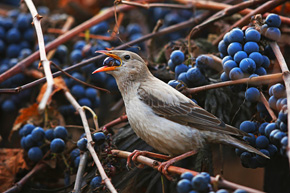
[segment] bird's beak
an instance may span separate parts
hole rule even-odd
[[[114,71],[117,67],[120,67],[118,66],[105,66],[101,67],[95,70],[92,74],[100,72],[110,71]],[[122,61],[121,59],[118,55],[107,52],[109,51],[102,50],[100,51],[96,51],[96,53],[101,53],[106,55],[112,58],[119,60],[121,64],[120,65],[120,66],[122,65]]]

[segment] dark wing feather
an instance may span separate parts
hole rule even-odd
[[[178,104],[173,105],[162,101],[156,97],[150,94],[143,89],[139,87],[138,92],[140,100],[152,108],[155,114],[170,120],[178,123],[196,128],[196,129],[209,131],[238,136],[243,136],[247,134],[234,127],[225,124],[220,120],[216,117],[202,108],[192,102],[182,102]]]

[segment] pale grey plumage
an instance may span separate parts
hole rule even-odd
[[[128,118],[130,124],[138,136],[154,148],[162,152],[172,156],[179,155],[192,150],[197,150],[203,147],[204,143],[219,143],[231,145],[248,151],[256,153],[265,157],[261,152],[244,142],[241,138],[247,134],[231,126],[225,124],[216,117],[193,102],[181,93],[152,75],[148,69],[143,59],[137,54],[127,51],[110,51],[109,53],[114,54],[121,58],[122,62],[122,66],[114,68],[115,70],[107,72],[115,77],[117,83],[125,104]]]

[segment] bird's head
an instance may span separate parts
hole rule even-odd
[[[142,77],[143,75],[148,73],[149,71],[143,59],[137,54],[129,51],[121,50],[114,50],[110,51],[97,51],[98,53],[102,53],[110,57],[111,60],[104,61],[104,66],[97,69],[92,73],[105,72],[112,75],[118,80],[119,78],[124,79],[136,80],[138,77]]]

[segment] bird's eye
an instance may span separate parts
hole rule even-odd
[[[130,59],[130,55],[126,55],[125,54],[124,59],[129,60]]]

